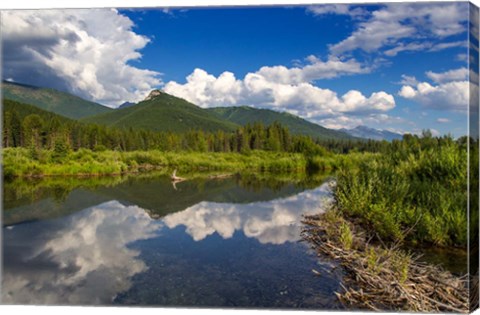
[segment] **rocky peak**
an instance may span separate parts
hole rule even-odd
[[[152,90],[149,94],[145,99],[144,101],[147,101],[152,99],[163,94],[164,94],[164,92],[160,90],[156,89],[158,90]]]

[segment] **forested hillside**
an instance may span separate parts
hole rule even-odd
[[[135,105],[120,109],[107,113],[86,118],[83,121],[91,123],[95,123],[103,125],[124,128],[134,128],[155,131],[184,132],[191,129],[202,130],[208,132],[216,131],[220,130],[225,131],[234,131],[238,126],[237,124],[224,120],[216,114],[201,108],[184,100],[162,92],[158,92],[159,94],[154,97],[145,100]]]
[[[89,116],[113,111],[113,109],[107,107],[93,102],[88,101],[74,95],[53,89],[36,87],[22,84],[3,81],[1,87],[3,98],[33,105],[37,107],[72,119],[77,119]]]
[[[343,132],[325,128],[319,125],[310,122],[297,116],[284,112],[278,112],[266,109],[259,109],[247,106],[243,106],[239,107],[218,107],[207,109],[221,116],[222,118],[237,124],[242,125],[251,124],[256,122],[260,122],[268,125],[277,122],[288,128],[292,134],[305,135],[315,138],[330,139],[353,139],[354,137]]]
[[[109,149],[125,151],[158,149],[164,151],[174,151],[187,150],[204,152],[208,151],[217,152],[243,152],[251,150],[260,150],[298,152],[315,152],[324,150],[308,137],[291,135],[288,129],[277,123],[268,126],[258,123],[252,125],[248,124],[231,132],[225,132],[221,130],[214,132],[206,132],[192,129],[183,133],[161,132],[130,128],[126,129],[110,127],[76,121],[39,109],[33,106],[9,100],[4,100],[3,133],[4,147],[29,147],[35,149],[57,149],[66,148],[74,150],[81,148],[97,150]]]

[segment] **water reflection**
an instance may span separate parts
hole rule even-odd
[[[2,303],[27,304],[99,304],[112,301],[117,293],[127,290],[131,285],[131,277],[136,274],[145,271],[147,267],[144,262],[137,258],[139,252],[127,247],[132,242],[153,237],[161,224],[152,220],[141,208],[134,206],[125,206],[115,201],[108,202],[73,215],[64,220],[59,219],[41,224],[30,223],[16,226],[12,229],[4,230],[4,265]]]
[[[331,202],[329,183],[325,183],[317,189],[306,191],[290,197],[266,202],[257,202],[246,204],[237,204],[202,202],[183,211],[168,215],[163,220],[170,229],[182,225],[186,226],[186,231],[195,241],[199,241],[216,232],[224,239],[231,238],[236,230],[241,230],[248,237],[255,238],[263,244],[282,244],[288,241],[292,242],[300,239],[301,219],[303,214],[309,214],[318,213],[325,209],[325,203]]]
[[[122,197],[71,213],[71,205],[80,191],[74,190],[57,206],[61,209],[52,218],[8,226],[4,230],[4,261],[2,302],[10,304],[112,304],[200,305],[221,306],[232,305],[255,306],[278,306],[285,307],[300,306],[317,307],[325,305],[318,293],[323,289],[326,296],[332,297],[339,282],[328,277],[322,282],[312,277],[311,269],[317,265],[316,258],[307,254],[308,246],[299,244],[302,214],[318,212],[329,199],[329,184],[298,193],[298,188],[287,186],[278,190],[261,189],[253,192],[241,188],[232,180],[221,182],[207,181],[183,185],[177,196],[187,196],[181,200],[172,196],[173,189],[168,181],[156,179],[129,183],[90,191],[81,190],[84,202],[96,200],[88,197],[87,191],[103,201],[108,196]],[[30,217],[29,210],[38,213],[38,200],[30,206],[21,204],[22,217]],[[239,198],[237,192],[249,203],[234,203]],[[64,216],[58,217],[64,207],[69,209]]]
[[[260,179],[249,176],[243,176],[214,180],[207,180],[200,178],[190,180],[177,185],[177,191],[173,188],[169,177],[161,176],[139,177],[135,176],[107,180],[102,177],[98,180],[90,178],[72,180],[68,177],[63,184],[60,178],[51,178],[31,181],[21,180],[5,183],[4,187],[3,220],[3,225],[10,225],[37,220],[57,218],[112,200],[118,200],[124,204],[135,205],[148,210],[154,218],[161,218],[168,214],[184,210],[203,201],[237,203],[249,203],[259,201],[267,201],[296,194],[304,190],[302,186],[286,181],[277,181],[269,179]],[[62,191],[62,198],[58,198],[58,191]]]

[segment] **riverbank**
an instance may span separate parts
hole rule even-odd
[[[369,159],[357,160],[354,167],[342,167],[336,172],[337,186],[334,191],[337,207],[345,217],[355,218],[363,226],[374,231],[386,242],[406,242],[412,245],[467,248],[468,232],[468,186],[467,171],[469,166],[465,144],[447,137],[441,138],[424,137],[424,138],[409,137],[402,141],[393,143],[389,150]],[[471,218],[473,230],[478,229],[478,219]]]
[[[180,172],[205,171],[238,172],[305,172],[309,170],[318,171],[330,171],[336,169],[345,157],[332,155],[307,157],[299,153],[295,153],[260,151],[252,151],[245,153],[195,152],[164,152],[155,150],[145,151],[135,151],[125,152],[108,150],[99,152],[85,149],[67,152],[60,156],[51,150],[37,150],[33,151],[25,148],[4,148],[3,153],[4,178],[28,177],[65,176],[94,176],[111,175],[158,170],[172,170],[176,168]]]
[[[377,311],[445,312],[468,313],[468,278],[455,276],[439,267],[420,262],[417,258],[404,251],[396,244],[388,246],[379,238],[375,238],[360,226],[344,218],[338,210],[331,209],[323,214],[305,217],[303,221],[305,225],[302,235],[320,255],[326,256],[340,263],[346,273],[342,286],[342,291],[336,294],[341,303],[348,308],[366,309]]]

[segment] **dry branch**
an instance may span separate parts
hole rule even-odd
[[[304,239],[310,242],[320,255],[325,255],[339,262],[346,272],[346,276],[341,285],[343,292],[335,292],[341,303],[348,307],[375,310],[397,310],[423,312],[450,312],[465,313],[469,311],[467,278],[457,277],[437,266],[430,265],[420,262],[394,245],[395,248],[388,248],[383,244],[376,245],[372,244],[360,227],[352,224],[339,215],[328,215],[323,214],[304,217],[305,227],[302,234]],[[346,251],[338,227],[342,224],[348,224],[353,238],[353,246]]]

